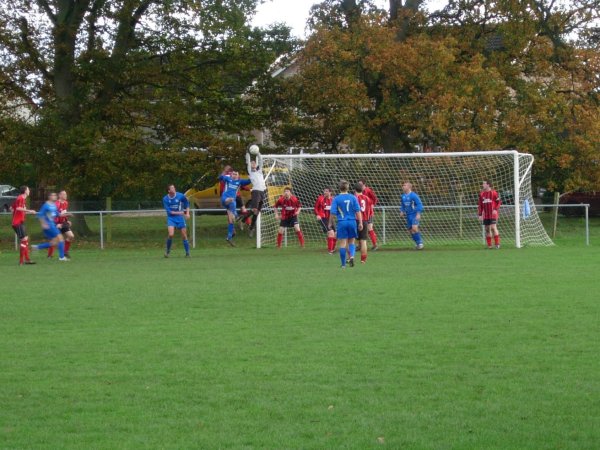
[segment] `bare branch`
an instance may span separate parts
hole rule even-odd
[[[122,57],[130,50],[133,40],[136,25],[138,24],[143,15],[155,0],[143,0],[139,6],[130,15],[127,13],[131,12],[131,2],[126,2],[119,16],[120,16],[119,24],[112,57],[114,60]]]
[[[92,5],[90,9],[90,13],[87,19],[88,25],[87,53],[89,53],[92,51],[95,44],[96,30],[97,30],[96,25],[100,11],[106,2],[106,0],[95,0]]]
[[[46,13],[48,17],[55,26],[57,24],[57,20],[56,16],[50,7],[49,3],[45,0],[36,0],[38,4]]]
[[[145,14],[149,7],[154,1],[155,0],[144,0],[138,7],[132,16],[131,25],[132,29],[135,28],[135,27],[143,15]]]
[[[28,105],[37,109],[38,106],[30,95],[20,86],[12,80],[5,77],[0,84],[5,89],[1,89],[8,91],[17,97],[23,100]]]
[[[30,37],[30,33],[28,21],[22,16],[19,20],[20,33],[21,41],[34,66],[40,71],[46,80],[50,80],[51,76],[48,70],[46,64],[42,60],[39,53],[35,47],[31,42],[29,38]]]
[[[134,39],[135,28],[151,4],[158,0],[143,0],[134,11],[132,7],[132,1],[126,1],[118,15],[119,19],[118,27],[112,54],[109,58],[115,66],[119,65],[133,45]],[[97,97],[102,101],[107,102],[115,95],[115,91],[117,87],[117,83],[115,77],[107,77]]]

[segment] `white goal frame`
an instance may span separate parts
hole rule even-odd
[[[512,178],[513,205],[514,229],[514,243],[516,248],[524,247],[521,232],[522,216],[526,207],[533,219],[539,221],[531,193],[531,175],[534,159],[533,154],[521,153],[515,150],[497,151],[449,152],[429,153],[387,153],[365,154],[263,154],[265,180],[269,189],[269,181],[274,169],[278,165],[282,166],[292,165],[297,161],[318,159],[323,160],[366,159],[372,160],[379,159],[418,159],[455,158],[506,156],[511,156],[513,161]],[[262,248],[262,236],[264,231],[260,217],[257,223],[256,243],[258,248]],[[534,245],[554,245],[544,230],[543,232],[545,236],[541,236]],[[303,204],[303,211],[312,210],[312,204]],[[521,194],[524,188],[529,194],[525,199]],[[268,204],[264,207],[268,212],[272,205]],[[402,190],[398,186],[398,199]],[[388,207],[399,206],[399,205],[383,205]],[[338,186],[332,186],[335,190]],[[348,180],[352,182],[357,180]]]

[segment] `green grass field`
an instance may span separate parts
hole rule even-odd
[[[39,254],[37,266],[17,267],[15,253],[3,248],[0,259],[3,284],[0,299],[0,448],[273,448],[516,449],[597,449],[600,444],[600,315],[599,288],[600,246],[584,247],[580,228],[573,226],[573,236],[566,231],[552,248],[485,250],[478,248],[430,248],[422,252],[394,249],[372,253],[366,265],[340,271],[338,258],[315,249],[252,250],[250,241],[236,250],[223,246],[221,230],[193,253],[193,259],[183,259],[179,241],[170,259],[163,259],[160,247],[98,250],[87,244],[75,248],[71,262],[48,261]],[[592,243],[598,239],[598,223],[593,224]]]

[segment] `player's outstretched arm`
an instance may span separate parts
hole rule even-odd
[[[252,172],[251,161],[251,156],[249,152],[246,152],[245,155],[245,159],[247,167],[247,172],[250,174]]]

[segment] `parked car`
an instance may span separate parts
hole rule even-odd
[[[600,192],[573,192],[564,194],[560,197],[559,204],[589,204],[589,216],[600,216]],[[584,208],[574,208],[571,207],[567,208],[560,208],[560,213],[566,216],[581,216],[585,215]]]
[[[0,212],[8,212],[11,206],[14,202],[19,194],[19,190],[11,185],[0,185]]]

